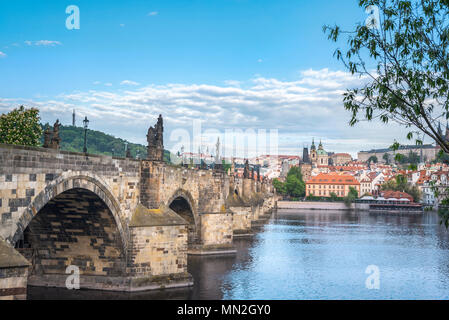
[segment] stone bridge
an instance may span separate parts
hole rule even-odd
[[[79,269],[81,288],[132,291],[185,286],[192,285],[193,279],[187,271],[187,254],[232,254],[236,251],[232,243],[235,236],[251,235],[270,214],[275,202],[272,188],[267,184],[251,179],[237,179],[221,170],[201,170],[169,165],[158,160],[139,160],[61,151],[54,149],[6,145],[0,144],[0,298],[24,298],[27,285],[66,287],[69,265]]]

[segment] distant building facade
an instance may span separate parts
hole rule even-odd
[[[431,161],[435,160],[439,149],[432,145],[428,144],[428,145],[417,146],[417,145],[402,146],[396,151],[388,148],[384,149],[375,149],[368,151],[362,151],[358,152],[358,160],[363,162],[367,162],[369,158],[373,156],[377,157],[379,163],[385,163],[384,155],[387,154],[389,159],[394,159],[395,154],[401,154],[405,156],[409,156],[410,152],[415,153],[419,156],[422,154],[423,161]]]
[[[347,196],[350,190],[350,186],[357,190],[357,191],[360,196],[360,184],[353,176],[344,174],[327,174],[323,173],[309,179],[306,183],[306,196],[330,197],[332,193],[336,194],[339,197],[343,197]]]
[[[331,156],[332,164],[336,166],[344,165],[352,161],[352,157],[350,154],[346,153],[336,153]]]

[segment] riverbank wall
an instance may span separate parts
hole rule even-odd
[[[352,203],[349,207],[343,202],[323,202],[303,201],[305,202],[299,201],[278,201],[277,206],[278,209],[294,209],[323,210],[340,210],[344,211],[359,210],[369,210],[369,204],[362,204],[358,203],[356,204]]]

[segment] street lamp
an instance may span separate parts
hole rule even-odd
[[[89,119],[88,121],[87,117],[86,115],[84,121],[83,119],[84,129],[84,145],[83,152],[86,153],[87,153],[87,130],[89,122]]]

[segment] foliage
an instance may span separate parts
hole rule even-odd
[[[374,155],[370,157],[369,156],[368,163],[378,163],[378,159],[376,155],[375,157]]]
[[[449,210],[446,208],[440,208],[439,207],[438,212],[440,219],[440,225],[444,224],[447,230],[449,227]]]
[[[292,167],[289,171],[287,175],[286,181],[284,183],[276,179],[273,180],[273,184],[279,194],[295,198],[302,197],[305,195],[305,184],[302,175],[300,167]]]
[[[5,114],[0,115],[0,143],[30,146],[39,146],[42,133],[42,129],[40,123],[39,110],[35,108],[25,109],[23,105]]]
[[[228,170],[230,170],[232,166],[232,164],[230,163],[226,163],[226,162],[223,158],[222,163],[222,165],[224,172],[228,172]]]
[[[292,197],[297,197],[304,196],[305,188],[304,182],[302,182],[294,175],[288,175],[285,184],[286,190],[288,194]]]
[[[399,153],[395,155],[395,161],[400,164],[411,164],[415,165],[420,163],[420,157],[417,153],[410,151],[408,155],[409,156],[405,155]]]
[[[358,197],[358,191],[353,187],[349,187],[349,191],[347,196],[343,198],[346,205],[347,206],[349,207]]]
[[[306,201],[323,202],[340,202],[344,201],[344,198],[340,197],[324,197],[310,195],[305,198]]]
[[[418,1],[396,0],[359,0],[359,6],[365,8],[371,4],[379,9],[379,28],[359,24],[350,32],[343,31],[338,27],[323,26],[323,30],[331,41],[337,42],[343,33],[348,35],[346,50],[337,49],[334,54],[352,74],[360,76],[363,80],[358,88],[349,89],[344,95],[344,106],[352,115],[349,125],[355,125],[358,121],[379,119],[384,123],[395,121],[409,130],[407,136],[409,140],[416,138],[417,144],[422,143],[416,133],[421,132],[432,138],[448,154],[449,146],[444,140],[443,134],[436,129],[440,119],[449,119],[449,100],[448,96],[449,76],[449,27],[447,20],[449,1],[422,0]]]
[[[386,153],[382,156],[384,157],[382,157],[386,164],[390,164],[390,157],[388,153]]]
[[[340,199],[333,191],[332,193],[331,191],[330,196],[331,201],[335,202],[340,200]]]
[[[284,184],[280,180],[276,178],[277,179],[273,179],[273,185],[276,190],[276,192],[280,194],[280,195],[284,195],[288,192],[286,192],[286,188]]]
[[[444,153],[441,149],[437,154],[435,160],[434,159],[433,163],[442,163],[449,164],[449,155],[448,153]]]

